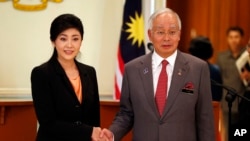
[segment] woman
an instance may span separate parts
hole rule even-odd
[[[197,36],[190,41],[189,51],[192,55],[197,57],[207,62],[209,67],[210,75],[210,79],[217,82],[221,84],[222,83],[222,79],[221,72],[217,65],[213,64],[210,63],[209,60],[212,56],[213,54],[213,47],[209,39],[210,38],[208,38],[204,36]],[[223,92],[222,87],[217,86],[215,85],[211,85],[212,95],[212,100],[215,101],[221,101]]]
[[[51,58],[43,64],[34,68],[31,74],[32,96],[37,117],[40,125],[38,130],[37,141],[83,141],[98,140],[99,134],[101,130],[99,127],[100,125],[100,118],[99,97],[96,73],[94,68],[76,61],[76,57],[79,52],[83,38],[84,30],[81,20],[77,17],[71,14],[63,14],[54,19],[51,25],[50,32],[50,39],[54,48],[54,52]]]

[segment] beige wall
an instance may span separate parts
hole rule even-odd
[[[80,60],[82,62],[93,66],[96,68],[100,92],[101,95],[112,94],[113,90],[113,82],[117,45],[119,40],[123,6],[123,0],[65,0],[61,3],[48,2],[46,10],[30,12],[16,10],[12,6],[12,1],[0,2],[0,44],[0,94],[30,94],[30,74],[33,67],[40,64],[45,61],[50,57],[53,50],[49,38],[49,30],[51,21],[60,14],[65,13],[73,13],[81,18],[85,28],[85,34],[81,50],[82,54]]]
[[[0,73],[0,96],[14,97],[17,96],[30,96],[30,75],[32,68],[48,60],[52,53],[53,49],[49,39],[49,32],[50,24],[55,17],[63,13],[72,13],[81,18],[84,25],[85,31],[81,52],[82,53],[80,61],[96,68],[100,95],[112,97],[113,91],[115,66],[117,49],[119,41],[122,20],[124,1],[126,0],[63,0],[63,3],[58,3],[48,2],[47,9],[40,11],[36,11],[30,12],[17,10],[13,8],[12,1],[0,2]],[[143,0],[143,11],[145,19],[145,29],[147,29],[147,21],[150,14],[156,9],[165,5],[165,0]],[[32,4],[36,4],[40,2],[40,0],[20,0],[21,3]],[[146,44],[148,40],[146,33],[145,35]]]

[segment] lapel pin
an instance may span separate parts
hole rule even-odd
[[[182,70],[180,68],[178,71],[178,75],[181,76],[182,74]]]
[[[148,68],[145,68],[143,71],[144,74],[148,73]]]

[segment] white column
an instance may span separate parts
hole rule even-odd
[[[150,16],[155,10],[155,0],[142,0],[142,10],[144,18],[144,29],[145,35],[144,33],[145,37],[145,43],[146,53],[149,53],[150,51],[149,49],[148,51],[147,44],[149,41],[147,32],[148,28],[148,20]]]
[[[149,41],[147,33],[148,27],[148,20],[151,14],[156,10],[160,8],[166,7],[166,4],[167,0],[142,0],[142,9],[144,10],[142,10],[144,17],[144,23],[145,39],[145,43],[146,53],[150,52],[150,50],[148,50],[147,45],[147,44]]]
[[[159,9],[167,6],[166,5],[167,0],[155,0],[155,9]]]

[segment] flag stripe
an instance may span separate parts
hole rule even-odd
[[[118,63],[117,66],[118,66],[121,73],[123,76],[124,68],[124,61],[121,55],[121,50],[119,46],[118,53],[118,57],[117,55],[118,59]]]
[[[117,55],[116,68],[115,75],[114,96],[113,96],[115,100],[119,100],[120,99],[122,84],[123,75],[124,71],[124,67],[125,63],[126,63],[137,57],[145,54],[144,39],[144,28],[142,13],[142,4],[141,0],[126,0],[124,7],[123,16],[123,21],[122,25],[120,38]]]

